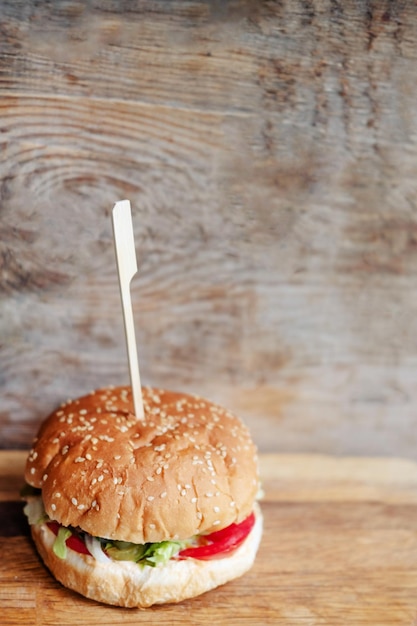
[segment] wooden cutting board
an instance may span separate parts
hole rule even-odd
[[[0,624],[55,625],[170,624],[215,625],[251,624],[355,626],[417,625],[417,464],[411,461],[396,459],[335,458],[303,455],[267,455],[260,457],[265,497],[263,503],[265,530],[255,567],[242,578],[195,599],[180,604],[142,610],[113,608],[93,602],[65,589],[52,578],[39,560],[31,541],[18,496],[26,453],[18,451],[2,451],[0,455]]]

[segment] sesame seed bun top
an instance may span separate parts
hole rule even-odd
[[[90,535],[139,543],[188,538],[196,534],[212,532],[244,519],[252,511],[258,485],[256,449],[247,429],[237,417],[221,407],[199,397],[151,388],[143,388],[145,420],[135,419],[130,387],[102,389],[64,404],[44,421],[27,459],[25,478],[28,483],[41,489],[44,506],[49,517],[66,526],[79,527]]]

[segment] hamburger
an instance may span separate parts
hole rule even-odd
[[[108,604],[129,607],[148,607],[155,604],[178,602],[201,594],[244,574],[253,564],[262,534],[262,515],[256,500],[259,487],[257,451],[246,426],[226,409],[200,397],[147,387],[143,389],[144,420],[135,418],[130,387],[107,387],[63,404],[42,423],[28,456],[25,469],[25,508],[35,545],[46,566],[63,585],[89,598]]]

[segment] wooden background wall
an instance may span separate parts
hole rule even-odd
[[[110,218],[113,202],[128,197],[132,203],[139,272],[131,286],[143,383],[197,392],[228,405],[247,421],[262,451],[314,451],[335,454],[386,454],[417,457],[417,7],[414,2],[313,0],[144,1],[104,0],[47,2],[0,0],[0,446],[27,448],[42,417],[63,400],[102,385],[127,383],[128,377]]]

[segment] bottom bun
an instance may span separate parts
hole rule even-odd
[[[140,567],[135,563],[127,561],[109,561],[105,563],[98,561],[92,556],[80,554],[69,549],[65,560],[59,559],[52,550],[55,536],[45,524],[31,526],[32,536],[38,551],[49,570],[63,585],[93,600],[117,606],[146,608],[155,604],[176,603],[199,595],[242,575],[252,567],[261,538],[263,521],[259,506],[255,505],[256,522],[251,532],[241,546],[229,556],[223,558],[204,561],[193,559],[176,560],[172,559],[164,565],[156,567]]]

